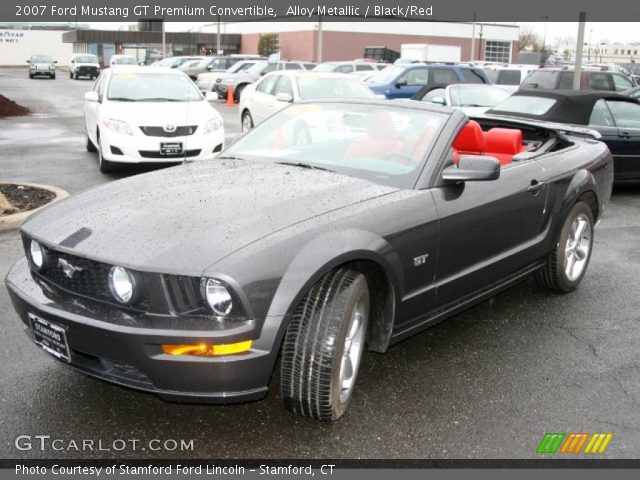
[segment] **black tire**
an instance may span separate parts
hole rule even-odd
[[[72,79],[74,78],[74,74],[71,72],[69,72],[69,76],[71,80]]]
[[[29,78],[32,79],[34,78],[34,75],[30,74],[29,73]]]
[[[234,93],[234,99],[235,103],[239,103],[240,101],[241,96],[242,92],[246,86],[245,84],[238,86],[233,93]]]
[[[96,147],[91,140],[88,134],[85,131],[86,141],[86,150],[89,152],[97,152],[97,148]]]
[[[53,80],[57,79],[56,78],[56,75],[54,74],[53,74],[49,77]]]
[[[584,276],[588,267],[593,245],[593,214],[589,206],[583,202],[577,202],[567,216],[553,251],[547,257],[545,266],[536,272],[536,280],[542,287],[561,292],[569,292],[575,290]],[[575,224],[583,221],[586,222],[583,233],[579,235],[579,243],[576,242],[575,233]],[[572,258],[574,258],[574,268],[579,264],[579,272],[570,268]],[[584,245],[589,246],[584,253]],[[571,275],[567,270],[574,272]]]
[[[97,141],[98,143],[97,147],[99,166],[100,171],[103,173],[109,173],[114,171],[115,167],[114,163],[103,158],[102,151],[102,145],[98,134]]]
[[[242,114],[241,129],[242,133],[246,133],[245,132],[250,130],[254,127],[254,123],[251,115],[249,111],[247,110]]]
[[[281,365],[281,394],[286,407],[299,415],[326,421],[335,420],[344,414],[351,400],[365,341],[369,312],[369,292],[365,276],[352,270],[340,269],[328,273],[311,288],[296,310],[287,329],[283,345]],[[342,356],[348,357],[354,343],[346,341],[357,317],[359,341],[355,345],[358,350],[353,352],[355,360],[349,361],[347,369]],[[341,382],[341,371],[352,373],[346,381],[350,382],[346,389]]]

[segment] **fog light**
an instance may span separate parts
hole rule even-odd
[[[42,248],[38,242],[32,239],[29,245],[29,251],[32,262],[37,269],[39,270],[43,267],[44,263],[44,252]]]
[[[252,340],[247,340],[245,341],[229,344],[212,345],[206,343],[195,345],[162,345],[162,349],[165,354],[176,355],[214,356],[229,355],[245,352],[251,349],[252,344]]]
[[[134,280],[132,275],[123,267],[116,266],[111,268],[109,275],[109,284],[111,292],[118,301],[122,303],[127,303],[132,300],[134,292]]]

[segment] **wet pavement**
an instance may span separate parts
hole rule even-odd
[[[183,405],[164,402],[151,395],[116,387],[61,366],[27,340],[4,287],[0,288],[0,458],[202,457],[211,458],[536,458],[535,450],[545,432],[613,432],[604,458],[638,458],[640,451],[640,299],[640,188],[617,189],[598,229],[590,269],[579,290],[569,295],[551,295],[529,280],[472,309],[391,348],[386,355],[367,353],[352,405],[344,418],[333,424],[324,424],[294,416],[283,409],[275,387],[264,401],[228,406]],[[0,120],[0,179],[50,183],[73,193],[139,171],[104,176],[98,170],[96,157],[84,150],[82,96],[92,82],[71,80],[61,73],[56,80],[29,80],[24,70],[0,70],[0,93],[34,110],[38,115]],[[138,451],[128,446],[124,451],[20,450],[13,445],[17,435],[47,435],[67,441],[101,440],[107,448],[117,439],[138,439]],[[0,233],[0,277],[23,252],[17,232]],[[148,440],[193,440],[193,450],[151,451]],[[215,105],[224,114],[228,134],[240,131],[234,107]]]

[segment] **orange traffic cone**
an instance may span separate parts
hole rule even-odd
[[[227,95],[226,106],[234,106],[235,104],[232,85],[228,85]]]

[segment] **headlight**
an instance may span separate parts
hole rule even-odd
[[[223,124],[223,120],[220,118],[213,118],[215,119],[210,119],[205,125],[204,133],[206,134],[212,132],[221,128]]]
[[[132,299],[134,295],[134,277],[129,271],[122,267],[115,266],[110,269],[109,276],[109,285],[112,295],[121,303],[129,303]]]
[[[39,243],[35,240],[31,240],[29,246],[29,252],[31,260],[34,266],[39,270],[44,266],[44,260],[45,256],[44,251]]]
[[[104,119],[103,122],[104,126],[118,133],[128,135],[133,135],[133,132],[127,122],[121,120],[111,119]]]
[[[51,70],[53,70],[55,68],[54,65],[50,65],[49,68]]]
[[[204,288],[204,295],[208,304],[216,315],[225,316],[231,312],[233,305],[232,296],[228,289],[219,281],[215,279],[207,279]]]

